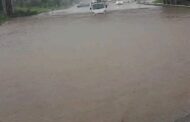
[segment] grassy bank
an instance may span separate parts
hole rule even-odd
[[[8,20],[8,18],[2,14],[0,14],[0,25],[7,20]]]
[[[0,13],[0,23],[4,22],[5,21],[9,18],[19,17],[35,15],[40,13],[49,11],[57,9],[62,9],[66,8],[70,6],[74,3],[78,2],[80,0],[28,0],[30,1],[24,0],[15,0],[14,3],[14,14],[12,16],[8,17],[3,16],[2,11],[1,13],[2,9],[1,5],[0,6],[1,7],[0,10],[1,10]],[[1,4],[1,2],[0,3]]]
[[[24,7],[20,8],[22,7],[16,7],[14,13],[11,17],[6,17],[6,16],[2,14],[2,11],[0,14],[0,24],[1,24],[9,19],[17,17],[21,17],[34,15],[44,12],[50,11],[52,9],[46,8],[32,7],[28,8]]]
[[[66,7],[61,6],[63,7],[47,7],[49,8],[45,7],[16,7],[14,13],[11,17],[7,17],[2,14],[2,12],[0,12],[0,24],[1,24],[9,19],[17,17],[22,17],[36,15],[41,13],[46,12],[57,9],[62,9]]]
[[[16,6],[15,11],[12,17],[16,17],[29,16],[38,14],[44,12],[50,11],[52,9],[48,8],[34,7],[17,7]]]
[[[185,5],[189,6],[190,4],[190,0],[176,0],[176,2],[168,0],[167,4],[172,4],[181,5]],[[163,0],[155,0],[154,3],[164,3]]]
[[[163,3],[163,0],[155,0],[154,3]]]

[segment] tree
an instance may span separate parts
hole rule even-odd
[[[3,10],[2,1],[0,0],[0,12],[4,11]]]
[[[3,11],[5,15],[10,16],[13,14],[13,1],[11,0],[2,0]]]

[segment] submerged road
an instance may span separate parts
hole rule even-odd
[[[59,15],[53,16],[46,15],[15,19],[1,26],[0,27],[0,122],[173,122],[190,113],[190,14],[190,10],[179,8],[155,8],[153,9],[146,9],[128,10],[113,12],[103,15],[93,16],[89,14],[79,14],[63,16]]]
[[[107,7],[107,12],[117,11],[121,10],[134,9],[140,9],[153,8],[157,8],[156,6],[148,5],[138,4],[137,0],[124,0],[124,4],[122,5],[116,5],[115,2],[111,1],[113,2],[107,2],[108,8]],[[43,15],[54,15],[52,16],[59,15],[75,14],[84,13],[91,13],[90,6],[85,7],[81,7],[79,8],[78,9],[77,4],[67,9],[59,10],[52,11],[47,13],[40,14]],[[82,3],[85,3],[90,4],[91,0],[81,0]],[[143,1],[148,3],[151,3],[155,0],[141,0],[142,3]]]

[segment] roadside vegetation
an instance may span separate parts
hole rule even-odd
[[[163,0],[155,0],[154,3],[163,3]]]
[[[16,0],[14,3],[15,12],[14,13],[15,16],[25,16],[37,14],[48,11],[56,9],[62,8],[62,9],[72,5],[74,1],[75,2],[78,0]]]
[[[3,5],[3,1],[7,1],[5,0],[0,0],[0,24],[5,21],[9,18],[25,16],[29,16],[38,14],[43,12],[47,12],[48,11],[63,8],[61,9],[71,6],[74,2],[78,2],[78,0],[12,0],[12,6],[14,9],[14,10],[13,14],[9,15],[7,15],[3,14],[3,10],[4,6]]]
[[[190,0],[155,0],[154,3],[162,3],[169,4],[182,5],[190,5]]]
[[[16,17],[29,16],[38,14],[44,12],[46,12],[52,9],[47,8],[33,7],[16,7],[14,13],[11,17]]]
[[[2,14],[0,14],[0,24],[4,22],[9,18],[7,17]]]

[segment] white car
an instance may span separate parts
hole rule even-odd
[[[91,13],[98,14],[105,14],[106,12],[107,5],[103,2],[94,2],[96,3],[91,3],[90,10],[93,12]]]
[[[125,2],[121,0],[117,0],[115,4],[118,5],[123,5],[124,3]]]

